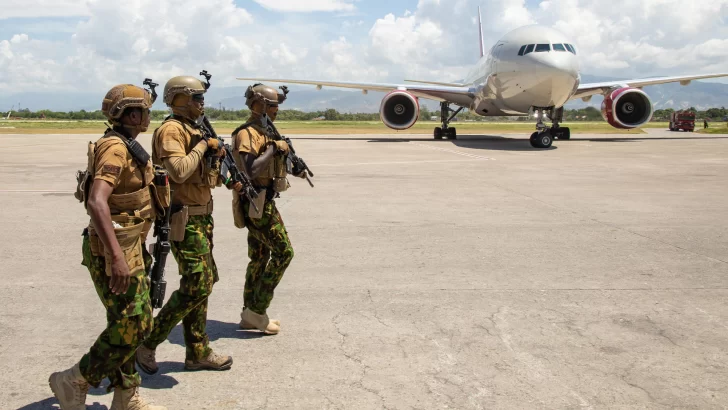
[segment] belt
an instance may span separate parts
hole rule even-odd
[[[191,216],[208,215],[212,214],[213,210],[213,202],[211,199],[210,201],[207,205],[201,206],[188,206],[188,215]]]

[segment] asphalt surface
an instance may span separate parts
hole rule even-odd
[[[143,377],[143,397],[172,409],[350,409],[623,408],[683,408],[722,409],[728,407],[728,137],[649,130],[647,135],[575,135],[572,141],[556,141],[552,150],[533,150],[525,136],[460,136],[457,141],[435,141],[426,135],[294,136],[296,147],[315,173],[313,190],[304,180],[292,180],[293,187],[277,201],[296,253],[268,312],[283,323],[280,335],[266,337],[238,328],[247,259],[246,232],[233,227],[229,190],[215,189],[215,255],[220,275],[209,302],[208,331],[214,351],[234,356],[233,369],[223,372],[185,372],[182,327],[178,326],[158,349],[159,374]],[[0,220],[3,231],[0,294],[0,409],[58,409],[47,383],[49,373],[75,365],[105,326],[105,315],[80,256],[81,231],[89,219],[73,195],[76,169],[85,168],[87,135],[1,135]],[[100,388],[91,390],[86,401],[90,409],[106,409],[113,397]],[[170,255],[167,274],[169,295],[178,285],[177,265]],[[148,148],[150,136],[139,137]]]

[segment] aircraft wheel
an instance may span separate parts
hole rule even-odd
[[[570,138],[570,129],[567,127],[561,127],[563,128],[559,128],[559,134],[558,139],[561,140],[569,140]]]
[[[531,146],[535,148],[539,148],[543,149],[551,147],[553,141],[553,137],[549,131],[545,131],[540,133],[536,132],[531,135],[530,140]]]
[[[452,127],[454,128],[448,128],[447,133],[448,140],[449,139],[453,139],[451,140],[457,139],[457,135],[456,128]]]
[[[434,138],[437,139],[442,139],[443,137],[443,132],[442,128],[438,127],[437,126],[434,130]]]

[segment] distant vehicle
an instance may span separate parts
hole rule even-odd
[[[688,111],[678,111],[672,113],[670,118],[669,129],[671,131],[677,131],[682,130],[690,132],[693,132],[695,127],[695,113]]]

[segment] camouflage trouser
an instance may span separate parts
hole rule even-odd
[[[212,214],[201,216],[190,216],[185,229],[184,240],[179,242],[171,242],[171,250],[179,266],[179,272],[181,276],[179,289],[174,292],[155,318],[152,334],[145,340],[144,345],[149,348],[154,349],[166,339],[173,328],[182,320],[186,350],[186,359],[197,360],[206,357],[212,351],[209,347],[209,340],[206,330],[208,298],[212,291],[214,283],[218,281],[217,268],[212,255],[213,243],[213,230],[214,224]]]
[[[244,306],[259,314],[265,314],[274,296],[274,290],[281,280],[286,269],[290,264],[294,254],[284,223],[273,201],[265,202],[262,218],[258,219],[252,219],[248,217],[249,202],[246,201],[243,206],[246,225],[248,229],[248,254],[250,261],[247,268],[244,292]]]
[[[135,368],[134,355],[138,347],[149,334],[152,328],[153,316],[150,298],[150,279],[143,273],[132,277],[127,292],[122,295],[114,295],[109,286],[110,278],[106,273],[105,257],[92,255],[88,235],[84,235],[82,247],[83,253],[83,265],[88,268],[97,293],[107,312],[107,327],[99,336],[87,354],[80,361],[81,373],[88,383],[97,388],[105,376],[111,380],[109,388],[116,387],[127,389],[141,385],[141,379]],[[142,245],[146,272],[150,269],[152,258]]]

